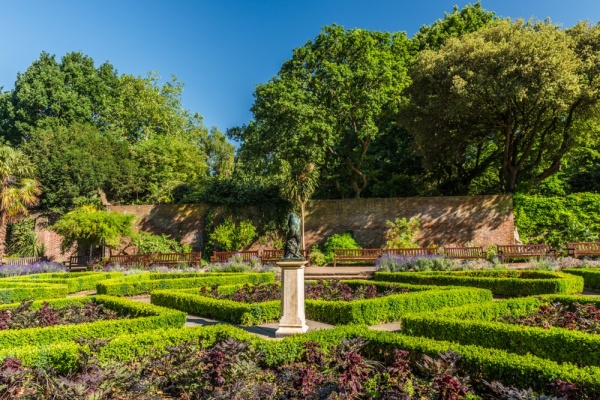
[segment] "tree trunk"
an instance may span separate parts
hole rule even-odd
[[[301,203],[301,247],[300,245],[301,250],[305,250],[305,203]]]
[[[5,253],[7,229],[7,220],[6,216],[3,212],[0,216],[0,262],[5,254]]]

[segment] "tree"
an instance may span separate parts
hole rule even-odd
[[[467,33],[475,32],[496,19],[494,12],[487,11],[481,7],[481,3],[479,1],[474,4],[469,4],[459,11],[458,6],[454,6],[452,13],[445,13],[445,17],[436,21],[428,26],[422,26],[418,32],[413,36],[413,40],[416,50],[420,51],[427,48],[437,50],[450,38],[457,38]]]
[[[302,238],[301,249],[305,250],[305,208],[307,203],[317,187],[319,174],[313,163],[307,163],[300,169],[296,166],[289,165],[287,170],[288,172],[288,178],[284,183],[282,189],[282,194],[299,208],[301,213],[301,230]]]
[[[423,156],[425,164],[430,171],[442,171],[455,178],[459,193],[466,193],[472,181],[486,173],[489,168],[496,168],[500,191],[515,192],[520,184],[531,188],[561,169],[561,161],[566,154],[585,140],[589,120],[595,118],[598,106],[600,78],[600,27],[581,23],[569,30],[562,30],[548,22],[498,21],[485,28],[457,39],[450,39],[437,51],[425,50],[420,53],[411,69],[412,86],[407,90],[410,101],[401,114],[401,121],[415,136],[417,151]]]
[[[39,182],[33,178],[33,166],[21,151],[5,145],[0,147],[0,257],[4,256],[7,228],[7,224],[16,217],[28,214],[28,208],[37,204],[38,198],[41,192]]]
[[[73,208],[77,198],[94,196],[101,189],[107,194],[112,202],[133,202],[143,194],[146,184],[141,175],[141,169],[135,161],[128,143],[111,133],[101,133],[94,125],[74,123],[66,127],[56,126],[35,129],[30,133],[28,141],[21,148],[32,160],[36,160],[38,175],[44,192],[39,201],[42,208],[58,214],[62,214]]]
[[[91,258],[94,245],[103,245],[114,248],[119,245],[121,239],[125,237],[130,237],[133,233],[132,224],[135,216],[131,214],[123,214],[116,212],[104,211],[98,210],[90,206],[83,206],[67,213],[54,223],[51,228],[60,235],[62,236],[61,248],[63,252],[68,251],[75,244],[79,250],[89,249]]]
[[[291,60],[286,61],[276,77],[256,88],[253,108],[254,121],[242,129],[234,132],[241,141],[240,156],[243,160],[262,159],[277,167],[279,159],[289,161],[298,160],[313,163],[321,170],[327,165],[335,166],[337,174],[331,174],[338,182],[338,186],[349,187],[357,198],[367,186],[369,180],[362,169],[370,143],[380,134],[379,122],[386,113],[395,113],[401,101],[401,91],[409,82],[406,75],[406,64],[409,57],[409,41],[403,33],[394,34],[357,29],[347,30],[338,25],[324,27],[322,33],[302,47],[295,49]]]

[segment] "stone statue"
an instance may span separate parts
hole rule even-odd
[[[301,222],[299,217],[295,213],[290,213],[288,220],[288,230],[286,239],[285,248],[284,259],[299,259],[304,260],[304,257],[300,254],[301,234]]]

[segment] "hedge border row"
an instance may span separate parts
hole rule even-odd
[[[510,297],[519,297],[546,294],[574,294],[583,292],[584,283],[583,278],[573,275],[559,272],[541,271],[503,270],[493,270],[491,271],[465,271],[421,272],[397,272],[393,273],[381,272],[375,272],[375,280],[380,281],[402,282],[412,284],[450,286],[461,286],[476,287],[491,290],[495,296]]]
[[[9,282],[0,280],[0,304],[14,303],[29,299],[45,299],[62,298],[66,297],[69,292],[67,284],[36,283],[22,282]]]
[[[96,290],[98,294],[117,296],[131,296],[135,295],[148,294],[155,290],[168,289],[172,290],[229,283],[233,284],[238,283],[263,283],[274,282],[276,276],[272,273],[222,273],[214,274],[196,273],[192,278],[179,278],[170,276],[163,277],[170,274],[141,274],[146,276],[138,280],[126,279],[107,280],[97,283]]]
[[[570,269],[563,269],[564,273],[570,274],[582,277],[584,280],[584,286],[589,289],[596,290],[600,290],[600,269],[596,268],[597,269],[581,268],[574,268]]]
[[[474,374],[480,374],[488,380],[498,380],[508,385],[513,385],[524,388],[530,387],[537,390],[547,390],[547,384],[557,379],[573,383],[586,394],[592,396],[600,396],[600,367],[578,367],[568,363],[562,364],[530,355],[521,356],[501,350],[434,340],[421,337],[413,337],[395,333],[368,330],[367,326],[348,326],[327,330],[319,330],[287,338],[280,341],[264,340],[235,327],[220,325],[179,329],[167,329],[115,337],[96,353],[102,364],[114,360],[125,362],[144,356],[164,354],[169,346],[198,340],[204,347],[208,347],[219,341],[230,337],[240,340],[250,342],[265,355],[267,366],[276,367],[286,362],[298,360],[302,350],[302,343],[309,341],[319,342],[326,350],[338,344],[345,338],[363,337],[368,340],[367,351],[370,357],[380,359],[396,348],[407,350],[417,356],[425,354],[435,356],[450,349],[461,355],[459,367],[462,371]],[[64,372],[75,367],[80,346],[73,342],[63,342],[43,347],[28,346],[11,349],[0,349],[0,358],[11,356],[22,359],[25,365],[50,365]]]
[[[490,291],[484,289],[470,288],[442,288],[417,286],[413,293],[391,295],[378,298],[348,301],[305,300],[305,313],[307,318],[329,324],[373,324],[399,320],[401,316],[407,313],[429,311],[441,308],[488,301],[492,301],[492,295]],[[191,290],[183,291],[161,290],[151,292],[151,303],[187,312],[191,314],[247,326],[276,321],[280,318],[281,306],[281,301],[272,301],[250,304],[201,296],[195,288],[196,295]],[[372,284],[368,281],[350,281],[352,285],[367,284]],[[412,285],[395,284],[393,285],[412,289]]]
[[[402,320],[403,333],[412,336],[421,336],[439,340],[445,340],[491,348],[501,349],[521,355],[529,354],[558,362],[569,362],[581,365],[600,366],[600,335],[559,328],[544,328],[524,326],[494,321],[499,317],[504,315],[523,316],[537,309],[540,305],[558,301],[566,304],[574,302],[590,303],[600,307],[600,299],[582,296],[561,296],[553,295],[500,301],[487,304],[468,305],[457,308],[404,316]]]
[[[82,273],[68,273],[36,274],[25,276],[7,278],[8,281],[15,282],[41,283],[60,284],[64,284],[68,286],[69,293],[73,293],[81,291],[96,289],[96,284],[101,281],[118,278],[123,276],[123,273],[119,272],[84,272]]]
[[[52,306],[63,307],[69,304],[83,303],[91,301],[95,301],[120,314],[130,315],[131,319],[122,319],[102,321],[72,325],[60,325],[48,327],[18,329],[0,331],[0,349],[29,345],[44,345],[80,337],[99,338],[109,338],[115,335],[140,332],[161,328],[174,327],[182,327],[186,320],[187,315],[182,312],[149,304],[142,303],[126,299],[106,296],[92,296],[87,297],[51,300],[47,301]],[[16,308],[19,304],[3,305],[1,309]],[[38,308],[46,301],[36,301],[31,305]]]

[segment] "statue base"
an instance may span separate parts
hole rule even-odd
[[[304,269],[308,261],[304,259],[282,259],[276,263],[281,269],[282,293],[281,317],[279,325],[279,329],[275,332],[276,337],[280,338],[300,333],[305,333],[309,330],[306,322],[304,302]]]

